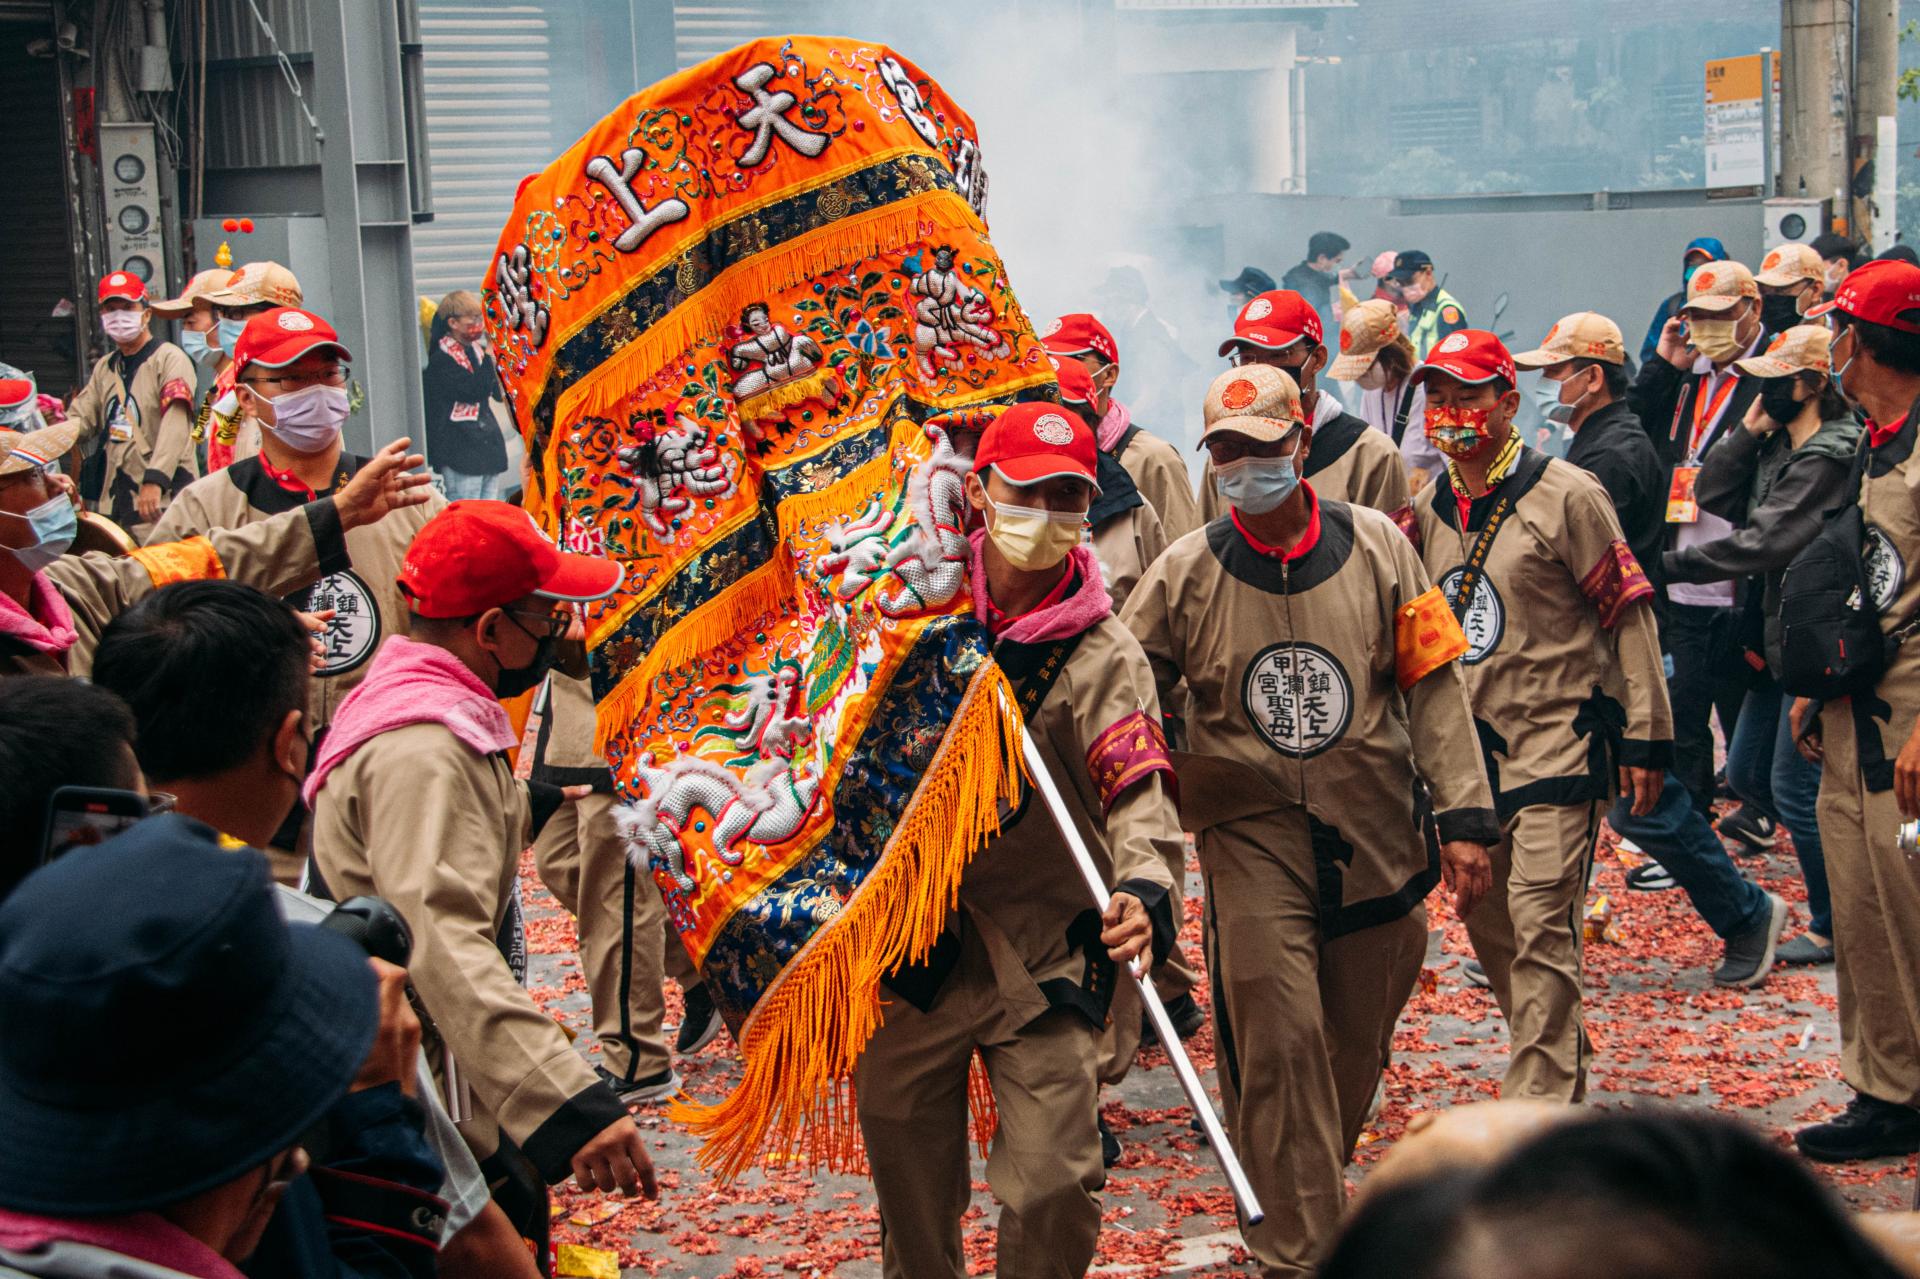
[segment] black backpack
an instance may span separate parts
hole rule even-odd
[[[1870,450],[1864,435],[1853,466],[1850,490],[1856,499],[1830,516],[1821,532],[1786,567],[1780,589],[1781,651],[1780,687],[1789,695],[1825,700],[1871,691],[1887,667],[1894,652],[1916,627],[1912,621],[1889,636],[1883,634],[1866,567],[1866,525],[1856,495]]]

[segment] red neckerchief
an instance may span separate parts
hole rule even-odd
[[[321,495],[289,469],[284,471],[274,468],[263,448],[257,456],[263,472],[284,490],[302,496],[306,502],[316,501]],[[328,489],[329,493],[337,489],[347,476],[342,466],[337,472],[333,486]]]
[[[1054,588],[1031,608],[1020,614],[1009,614],[1000,609],[992,600],[989,594],[986,598],[988,627],[991,634],[997,637],[1022,617],[1060,604],[1075,587],[1078,581],[1078,574],[1069,566]]]
[[[1317,545],[1321,532],[1321,520],[1317,497],[1309,484],[1302,480],[1300,487],[1306,494],[1309,510],[1309,520],[1301,536],[1291,548],[1276,547],[1261,541],[1246,528],[1237,509],[1230,509],[1230,515],[1236,529],[1249,546],[1260,554],[1286,562],[1297,560],[1307,554]]]
[[[1870,448],[1881,448],[1900,432],[1906,421],[1908,415],[1903,415],[1898,419],[1884,427],[1869,420],[1866,425]]]

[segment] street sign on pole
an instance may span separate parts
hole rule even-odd
[[[1769,109],[1769,98],[1777,100],[1779,92],[1779,54],[1770,51],[1732,58],[1708,60],[1705,65],[1704,124],[1706,173],[1704,185],[1710,188],[1743,187],[1760,188],[1763,195],[1771,194],[1769,170],[1779,150],[1779,112]],[[1764,83],[1761,70],[1763,57],[1771,63],[1771,85]],[[1771,129],[1765,126],[1771,116]]]

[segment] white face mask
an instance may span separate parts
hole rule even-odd
[[[1388,384],[1387,372],[1382,364],[1376,359],[1358,378],[1356,384],[1365,390],[1381,390]]]
[[[100,319],[101,326],[106,336],[117,343],[132,341],[138,336],[145,323],[144,313],[137,309],[119,309],[102,312]]]
[[[350,400],[346,388],[317,384],[275,397],[259,397],[273,408],[274,422],[262,424],[291,449],[304,453],[319,453],[332,445],[350,409]]]

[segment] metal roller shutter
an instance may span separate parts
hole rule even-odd
[[[424,93],[434,212],[433,221],[414,227],[412,239],[416,288],[433,300],[454,289],[479,290],[520,180],[550,163],[558,149],[553,134],[552,29],[543,3],[488,3],[483,0],[420,0]]]
[[[59,116],[61,105],[54,61],[25,54],[26,42],[48,33],[45,17],[29,23],[0,18],[0,121],[0,172],[7,175],[8,264],[5,285],[0,288],[0,359],[34,373],[41,390],[65,398],[76,380],[75,363],[51,344],[56,335],[71,338],[72,322],[51,320],[53,307],[72,292],[72,282]]]

